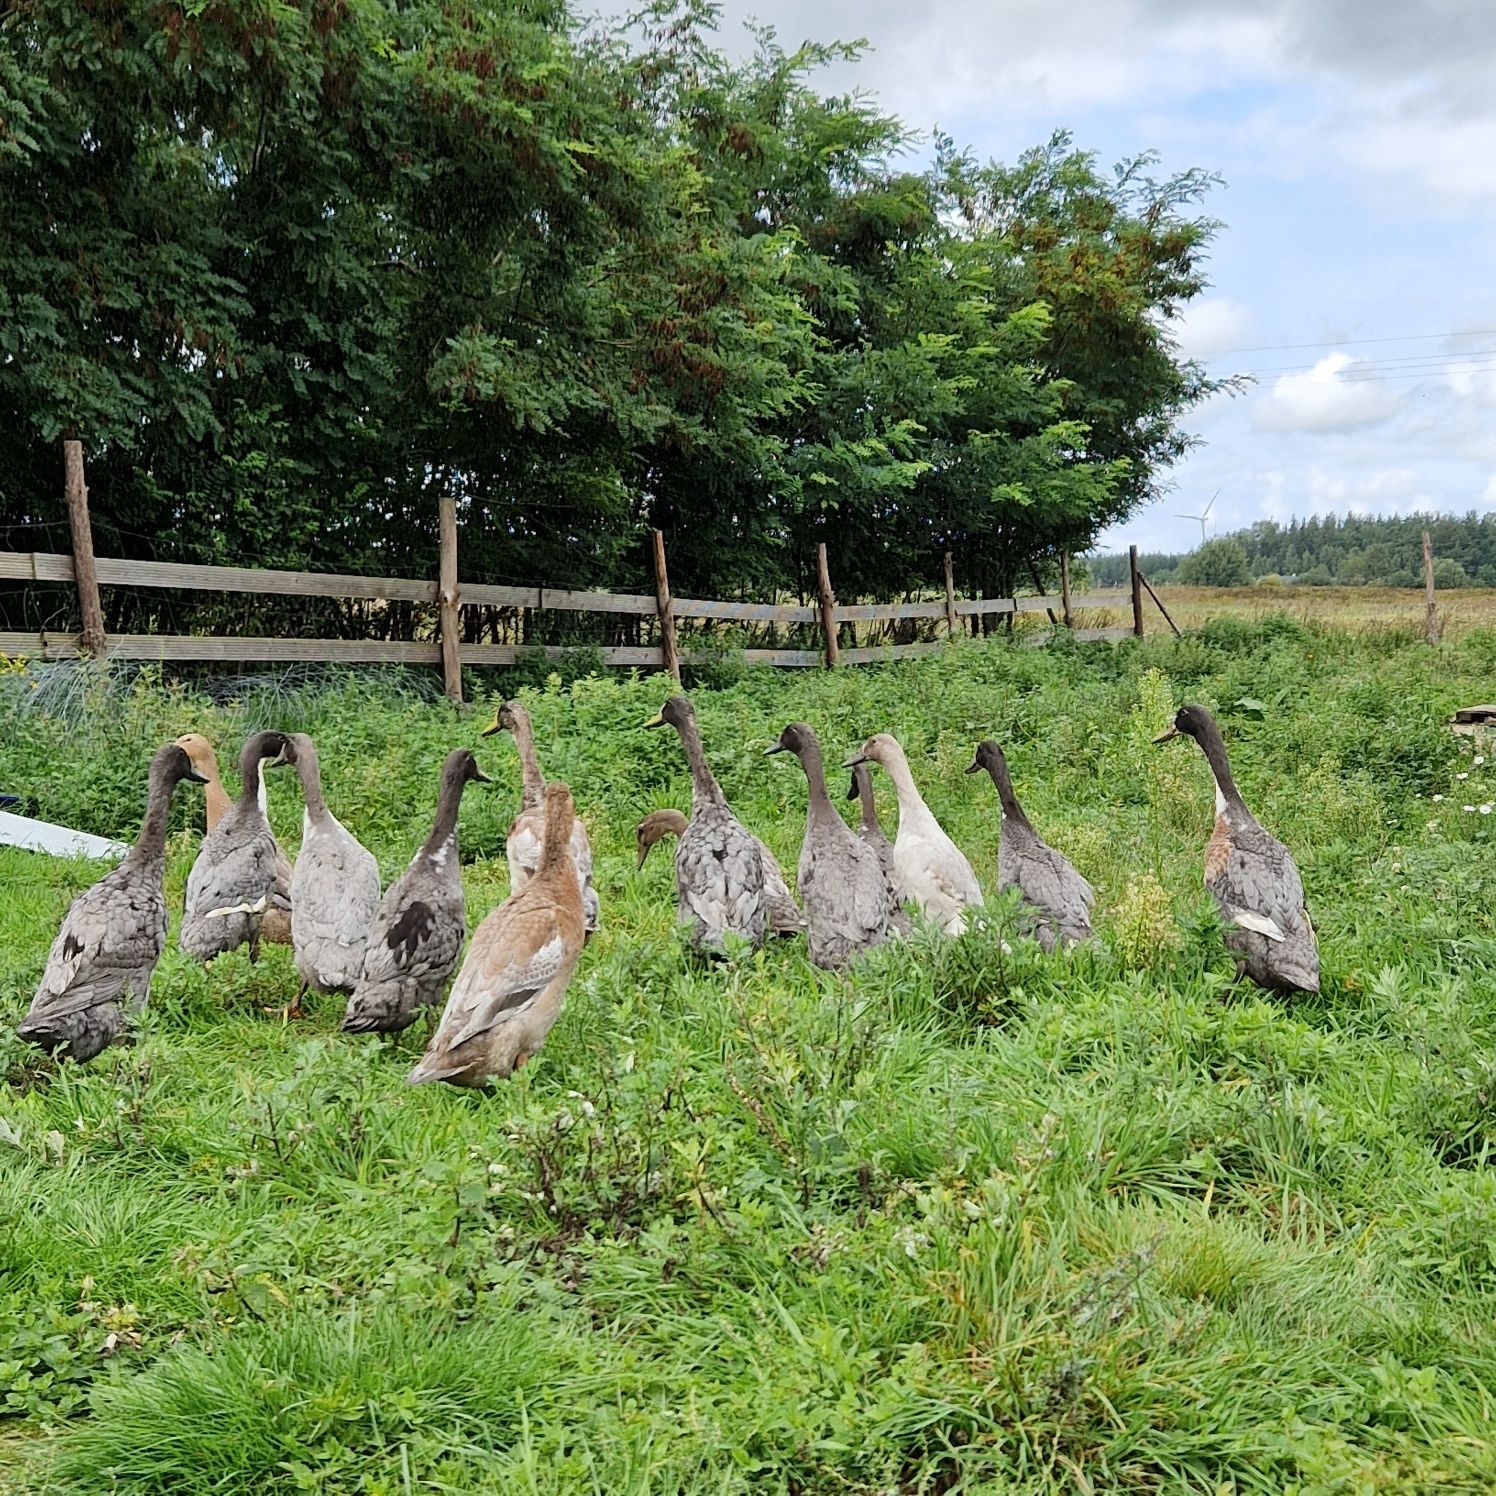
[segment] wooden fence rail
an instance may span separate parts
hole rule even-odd
[[[960,618],[1049,611],[1062,606],[1067,627],[1075,609],[1113,606],[1112,598],[1070,596],[1068,558],[1062,564],[1063,597],[956,599],[951,555],[944,556],[944,596],[933,600],[886,604],[840,604],[835,597],[825,543],[817,548],[817,599],[811,604],[742,602],[676,597],[670,591],[663,534],[651,532],[655,595],[459,582],[457,506],[450,496],[439,497],[439,575],[432,580],[95,557],[93,547],[81,444],[64,442],[64,490],[74,552],[0,552],[0,582],[62,584],[77,590],[82,632],[0,632],[0,654],[55,660],[86,654],[137,660],[255,663],[318,662],[440,665],[447,695],[461,701],[461,666],[505,666],[536,655],[557,659],[585,646],[472,643],[461,640],[461,609],[481,606],[656,618],[661,632],[659,645],[613,645],[595,650],[604,664],[666,670],[678,680],[682,655],[676,638],[676,619],[810,627],[820,632],[822,648],[750,648],[743,652],[747,662],[794,668],[880,662],[931,654],[943,646],[933,642],[863,645],[840,646],[842,624],[944,621],[947,636],[956,633]],[[156,634],[105,634],[100,596],[102,586],[425,604],[435,611],[435,637],[429,640],[385,640]],[[1118,638],[1126,629],[1074,630],[1077,638]],[[1134,632],[1141,632],[1138,574],[1134,563]]]

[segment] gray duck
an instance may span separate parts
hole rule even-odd
[[[651,729],[670,724],[679,735],[690,768],[693,790],[691,815],[679,839],[675,860],[678,895],[678,915],[695,950],[717,955],[724,954],[724,936],[730,933],[759,948],[765,943],[767,924],[764,866],[758,843],[732,812],[705,758],[692,707],[686,696],[669,697],[660,713],[643,725]]]
[[[386,892],[370,929],[359,980],[349,1000],[342,1026],[348,1032],[399,1032],[411,1025],[420,1009],[438,1002],[460,954],[466,933],[465,901],[459,866],[457,824],[460,801],[467,782],[489,783],[469,749],[456,749],[446,757],[442,770],[436,817],[432,830],[404,873]]]
[[[268,909],[280,906],[276,891],[280,851],[265,813],[262,792],[262,769],[286,762],[287,738],[277,731],[260,732],[247,739],[240,754],[241,793],[202,842],[188,878],[179,944],[184,952],[204,962],[248,942],[251,959],[257,959],[263,918]]]
[[[1222,734],[1210,713],[1200,705],[1185,705],[1177,712],[1173,724],[1154,741],[1162,744],[1182,734],[1194,738],[1204,753],[1216,784],[1216,819],[1204,858],[1204,884],[1215,900],[1226,927],[1224,942],[1236,957],[1238,978],[1245,973],[1258,985],[1271,990],[1318,992],[1320,985],[1317,940],[1309,917],[1300,873],[1289,851],[1263,828],[1245,804],[1235,784]]]
[[[1089,916],[1095,899],[1094,889],[1063,855],[1052,848],[1038,835],[1015,795],[1003,750],[993,741],[985,740],[979,744],[967,773],[987,770],[999,795],[1002,816],[997,863],[999,890],[1017,889],[1022,899],[1022,924],[1046,952],[1095,939]]]
[[[813,964],[836,970],[889,937],[896,905],[874,848],[850,829],[830,801],[826,789],[820,745],[812,729],[804,723],[790,723],[767,753],[791,752],[797,757],[805,774],[809,789],[806,830],[799,861],[797,879],[805,907],[808,953]]]
[[[767,923],[770,931],[777,936],[793,936],[805,930],[805,920],[773,852],[760,838],[755,837],[763,865]],[[655,843],[667,836],[680,836],[688,825],[686,816],[676,808],[666,808],[649,813],[636,826],[637,867],[642,869],[649,852]]]
[[[176,785],[184,780],[205,783],[184,749],[173,743],[160,748],[151,761],[146,812],[138,840],[118,865],[71,903],[51,948],[39,986],[16,1033],[50,1053],[86,1062],[112,1043],[124,1030],[127,1011],[139,1011],[147,1001],[152,975],[166,944],[168,917],[164,890],[165,840],[170,804]]]
[[[290,892],[293,950],[303,992],[309,987],[322,992],[351,992],[359,980],[369,931],[380,903],[380,878],[377,860],[330,811],[323,796],[317,752],[310,736],[299,733],[288,736],[286,755],[300,777],[304,803],[302,843],[293,867]]]
[[[912,922],[901,901],[899,885],[893,859],[893,845],[887,837],[879,818],[870,768],[866,762],[858,762],[852,766],[852,778],[847,798],[860,800],[860,822],[857,834],[874,850],[888,886],[890,900],[893,907],[892,924],[894,932],[901,936],[908,936],[912,930]]]

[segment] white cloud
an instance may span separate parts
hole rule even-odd
[[[1269,393],[1254,403],[1250,410],[1253,424],[1261,431],[1325,433],[1351,430],[1383,422],[1396,411],[1397,401],[1380,379],[1374,377],[1374,366],[1340,351],[1320,359],[1310,370],[1279,376]],[[1356,371],[1351,379],[1341,377],[1348,368]]]
[[[1244,345],[1255,336],[1256,315],[1244,304],[1224,295],[1202,299],[1188,306],[1183,316],[1168,326],[1182,353],[1190,357],[1207,358]]]

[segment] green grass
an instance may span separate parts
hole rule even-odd
[[[1443,724],[1452,708],[1488,697],[1496,639],[1476,631],[1436,653],[1407,640],[1225,622],[1176,643],[1029,650],[973,643],[907,666],[802,675],[754,673],[695,699],[709,753],[737,810],[793,867],[803,822],[803,777],[761,752],[789,719],[814,723],[831,755],[884,728],[901,736],[931,803],[991,887],[997,818],[991,785],[962,774],[978,737],[1003,740],[1030,816],[1098,885],[1105,949],[1050,960],[1014,936],[1004,906],[968,937],[881,949],[846,982],[812,970],[795,944],[715,969],[688,960],[674,932],[670,859],[633,871],[632,824],[645,809],[688,800],[674,737],[637,730],[663,696],[659,680],[584,679],[530,696],[545,769],[570,781],[593,834],[605,919],[539,1060],[489,1096],[403,1085],[422,1032],[390,1042],[341,1037],[333,999],[288,1026],[277,1015],[296,987],[287,951],[224,958],[207,974],[168,950],[137,1045],[60,1071],[0,1037],[0,1492],[71,1493],[743,1492],[1480,1491],[1496,1485],[1496,818],[1461,808],[1496,797],[1496,779]],[[187,728],[236,744],[253,725],[305,728],[320,742],[330,804],[394,874],[424,833],[444,752],[471,743],[497,786],[469,789],[461,828],[472,919],[504,896],[503,839],[519,781],[511,743],[477,738],[485,718],[357,678],[215,705],[147,678],[132,690],[89,681],[39,704],[21,677],[0,677],[0,787],[34,795],[47,817],[105,834],[133,834],[149,751]],[[1322,941],[1324,993],[1292,1003],[1236,987],[1198,878],[1212,808],[1207,770],[1192,745],[1149,746],[1172,701],[1218,707],[1247,800],[1297,853]],[[23,1012],[66,903],[99,869],[0,851],[0,1022]],[[182,793],[168,879],[179,903],[201,804]],[[301,814],[293,783],[275,776],[271,814],[293,847]]]

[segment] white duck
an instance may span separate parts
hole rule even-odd
[[[893,860],[901,897],[948,934],[961,935],[966,929],[966,909],[984,904],[980,885],[968,860],[940,826],[918,792],[901,745],[890,734],[876,734],[845,763],[848,769],[866,761],[881,765],[894,785],[899,809],[898,829],[893,845]]]

